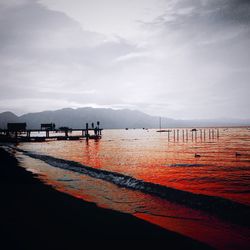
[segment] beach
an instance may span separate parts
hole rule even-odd
[[[162,243],[166,244],[173,249],[209,249],[209,247],[191,239],[166,230],[136,218],[131,215],[97,207],[95,204],[84,201],[58,191],[38,180],[35,175],[18,166],[18,161],[12,155],[0,148],[1,170],[1,191],[2,195],[1,210],[1,218],[2,244],[6,245],[10,249],[71,249],[80,248],[86,244],[86,242],[94,244],[102,242],[104,245],[114,241],[119,241],[124,243],[137,241],[143,244],[150,242],[157,246]]]

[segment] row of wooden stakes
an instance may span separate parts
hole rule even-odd
[[[203,141],[207,139],[218,139],[220,135],[219,129],[194,129],[190,130],[186,129],[175,129],[171,130],[168,130],[166,131],[168,135],[168,140],[172,139],[171,138],[176,141],[183,140],[183,141],[194,140],[199,140]]]

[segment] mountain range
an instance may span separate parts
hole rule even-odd
[[[142,128],[159,128],[159,116],[152,116],[139,111],[126,109],[117,110],[104,108],[97,108],[85,107],[76,109],[68,108],[52,111],[46,111],[34,113],[29,113],[19,116],[9,111],[0,113],[0,128],[6,128],[8,122],[27,122],[27,129],[39,129],[41,123],[55,123],[57,128],[59,127],[66,126],[72,128],[84,128],[85,124],[100,121],[100,127],[105,129]],[[250,119],[228,119],[184,120],[178,120],[162,117],[161,120],[162,127],[196,127],[219,126],[250,126]]]

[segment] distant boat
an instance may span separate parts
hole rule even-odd
[[[173,130],[160,129],[162,130],[158,130],[155,132],[171,132]]]
[[[128,128],[125,128],[125,130],[128,130]]]
[[[159,127],[160,129],[155,132],[171,132],[171,130],[167,129],[161,129],[161,116],[159,119]]]
[[[194,128],[190,131],[199,131],[195,128]]]

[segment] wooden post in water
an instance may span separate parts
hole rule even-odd
[[[175,140],[175,128],[174,130],[174,142]]]
[[[217,129],[217,138],[219,138],[219,129]]]
[[[46,138],[49,138],[49,130],[46,130]]]
[[[98,132],[97,132],[99,136],[101,134],[100,127],[99,128],[100,123],[101,122],[97,121],[97,126]]]
[[[177,141],[179,141],[179,129],[177,129]]]
[[[200,129],[200,139],[202,142],[202,129]]]
[[[191,130],[192,140],[193,142],[193,130]]]
[[[203,132],[204,136],[204,142],[206,139],[206,130],[204,128],[204,134]]]
[[[186,129],[186,139],[188,142],[188,129]]]
[[[86,127],[85,134],[86,138],[89,139],[89,134],[88,127],[88,123],[86,123]]]
[[[212,139],[214,139],[214,129],[212,129]]]
[[[183,129],[182,131],[183,143],[184,141],[185,135],[185,131]]]

